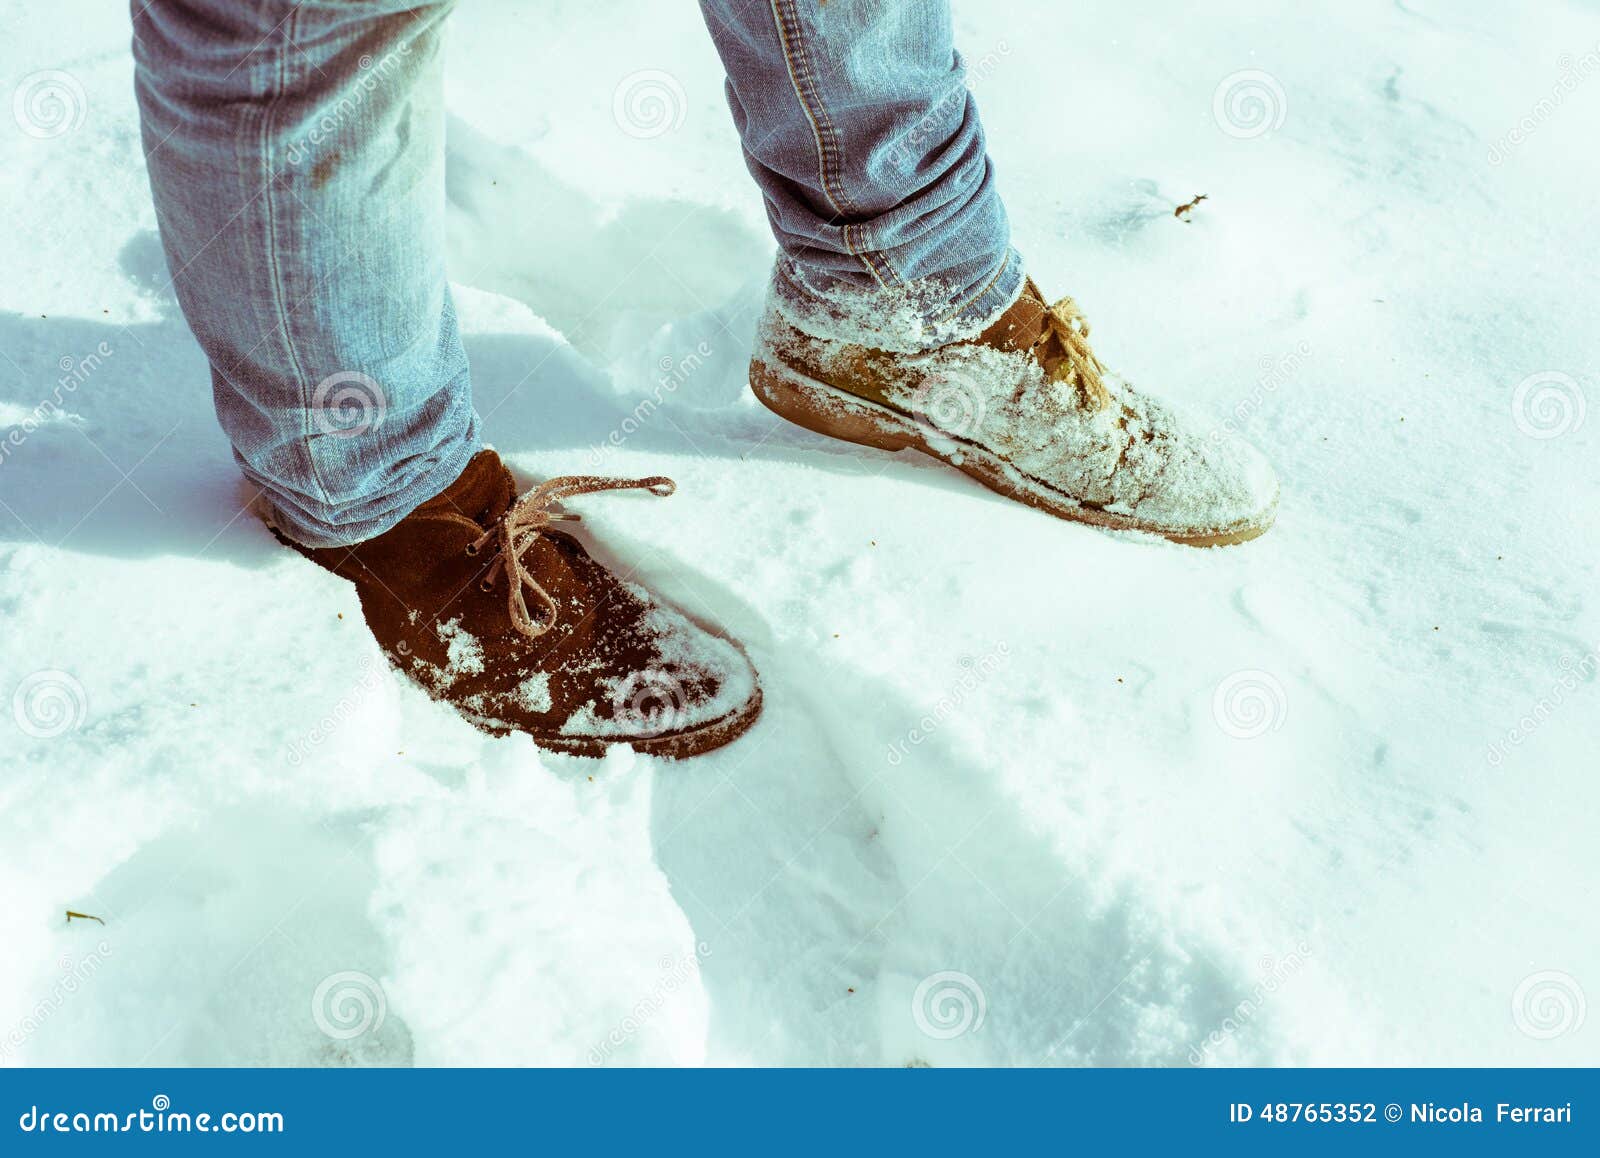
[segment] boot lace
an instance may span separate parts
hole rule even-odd
[[[513,627],[529,640],[536,640],[557,625],[559,612],[556,601],[534,577],[523,559],[526,552],[554,522],[579,520],[578,514],[552,509],[565,498],[600,492],[643,488],[663,498],[672,494],[676,485],[670,478],[655,476],[639,479],[621,479],[592,476],[560,476],[545,481],[513,503],[492,527],[466,548],[469,555],[477,555],[492,543],[496,543],[494,562],[479,585],[488,592],[503,571],[508,581],[508,612]],[[526,596],[531,595],[543,613],[537,620],[530,612]]]
[[[1048,307],[1044,316],[1046,330],[1032,346],[1049,379],[1075,385],[1091,410],[1101,410],[1110,404],[1111,397],[1102,377],[1104,369],[1089,344],[1090,323],[1072,298],[1068,295]]]

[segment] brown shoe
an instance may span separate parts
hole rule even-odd
[[[1221,425],[1201,422],[1133,387],[1103,366],[1088,345],[1089,326],[1069,297],[1049,305],[1030,280],[1016,302],[981,335],[918,353],[898,353],[808,331],[780,310],[780,296],[773,294],[758,333],[750,380],[755,395],[767,408],[813,431],[887,451],[914,449],[945,461],[1001,494],[1064,518],[1113,529],[1143,531],[1196,547],[1240,543],[1264,533],[1274,521],[1278,498],[1277,478],[1265,458]]]
[[[572,535],[552,529],[552,522],[578,518],[551,509],[563,499],[599,491],[638,488],[665,496],[675,488],[670,479],[617,480],[586,477],[553,478],[516,500],[514,479],[493,450],[476,454],[455,483],[385,533],[353,547],[313,549],[289,543],[311,560],[356,584],[367,623],[392,663],[473,723],[491,733],[526,732],[542,747],[585,756],[601,756],[608,745],[624,743],[650,754],[681,759],[725,745],[750,728],[760,713],[761,693],[755,671],[737,646],[701,628],[595,561]]]

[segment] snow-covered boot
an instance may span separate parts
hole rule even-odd
[[[490,732],[526,731],[541,747],[596,757],[610,744],[626,743],[643,752],[679,759],[727,744],[749,728],[760,713],[761,694],[755,671],[739,649],[603,567],[569,534],[553,529],[552,522],[577,518],[556,510],[556,503],[582,494],[634,488],[665,496],[674,489],[670,479],[553,478],[517,499],[514,479],[493,450],[476,454],[457,481],[384,534],[352,547],[311,549],[291,543],[311,560],[356,584],[368,625],[392,663],[473,723]]]
[[[1218,425],[1198,422],[1165,403],[1140,392],[1101,365],[1088,344],[1089,326],[1069,297],[1049,306],[1030,279],[1016,302],[982,334],[923,352],[893,352],[893,343],[864,341],[863,319],[844,311],[821,317],[794,317],[780,294],[770,295],[751,367],[751,386],[760,401],[778,414],[813,431],[888,451],[912,448],[944,460],[1001,494],[1064,518],[1114,529],[1148,532],[1194,546],[1219,546],[1254,539],[1273,525],[1278,499],[1278,482],[1265,457]]]

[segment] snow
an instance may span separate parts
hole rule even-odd
[[[485,664],[485,659],[480,641],[465,630],[459,617],[438,624],[437,630],[439,637],[447,646],[447,666],[439,675],[439,679],[447,686],[463,675],[483,673]]]
[[[515,698],[523,707],[532,712],[547,712],[551,710],[552,701],[549,689],[549,673],[539,672],[528,677],[518,685]]]
[[[1003,19],[959,0],[958,20],[1020,248],[1046,295],[1072,292],[1094,322],[1096,351],[1142,386],[1227,422],[1266,451],[1284,482],[1277,527],[1255,544],[1207,553],[1052,521],[925,461],[853,451],[781,423],[751,399],[743,377],[771,259],[760,202],[743,169],[704,29],[676,5],[481,2],[452,18],[451,258],[488,437],[523,472],[673,476],[670,504],[592,504],[586,525],[603,559],[745,642],[765,681],[764,719],[736,746],[680,765],[615,750],[597,763],[485,736],[378,663],[351,587],[277,544],[243,506],[198,355],[166,284],[139,152],[124,13],[73,0],[7,23],[0,96],[45,69],[69,74],[82,105],[54,137],[0,125],[0,421],[0,895],[0,1063],[1432,1063],[1600,1064],[1600,925],[1593,920],[1600,652],[1596,301],[1600,53],[1592,6],[1544,1],[1509,23],[1498,6],[1423,0],[1274,9],[1225,0],[1204,10],[1025,0]],[[613,118],[623,80],[666,73],[678,114],[629,132]]]

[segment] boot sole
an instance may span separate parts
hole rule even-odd
[[[547,734],[527,733],[538,747],[561,754],[593,758],[602,758],[611,746],[628,743],[637,753],[666,759],[681,760],[704,754],[729,744],[747,732],[758,721],[763,705],[763,694],[758,685],[752,697],[732,713],[696,728],[653,736],[592,738]],[[472,721],[482,729],[496,735],[515,734],[523,730],[488,725],[480,721]]]
[[[765,407],[794,424],[823,435],[893,453],[908,449],[918,451],[958,470],[998,494],[1063,519],[1107,529],[1152,534],[1185,546],[1214,547],[1243,543],[1263,535],[1275,522],[1276,505],[1258,521],[1203,531],[1169,528],[1087,505],[1038,478],[1025,474],[976,443],[941,432],[938,439],[956,450],[935,449],[918,423],[898,412],[781,365],[757,358],[751,362],[749,381],[754,395]]]

